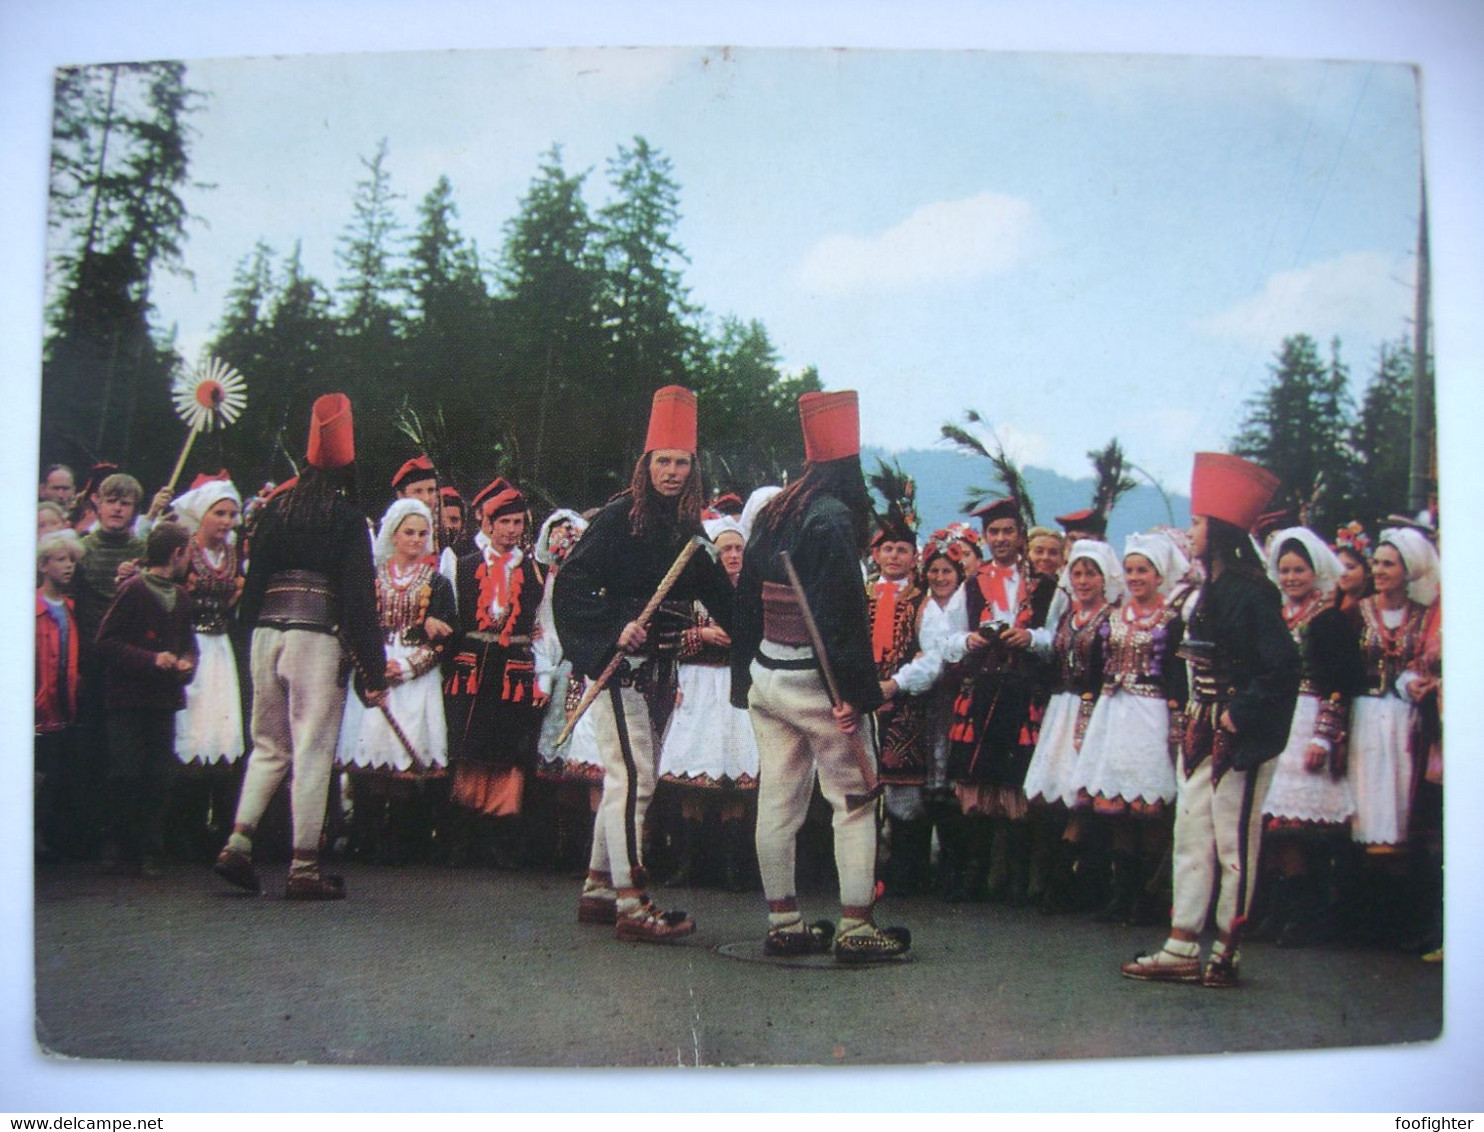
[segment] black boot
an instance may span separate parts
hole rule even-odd
[[[954,887],[944,896],[948,903],[979,903],[986,899],[985,883],[989,864],[989,855],[993,832],[989,819],[977,816],[965,816],[962,824],[964,857]]]
[[[662,883],[664,887],[689,887],[699,884],[701,879],[702,823],[699,819],[685,818],[679,824],[676,851],[676,865]]]
[[[1073,911],[1077,908],[1076,893],[1078,856],[1079,844],[1062,839],[1053,848],[1053,854],[1040,906],[1041,912],[1051,915]]]
[[[1127,918],[1137,897],[1140,880],[1140,860],[1136,854],[1126,851],[1115,850],[1110,855],[1111,860],[1110,879],[1107,902],[1093,915],[1096,922],[1117,923]]]
[[[991,842],[988,871],[986,878],[986,899],[993,903],[1009,901],[1013,885],[1012,858],[1012,840],[1011,823],[1005,818],[990,819],[991,829]]]

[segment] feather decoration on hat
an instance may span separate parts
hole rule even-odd
[[[439,482],[443,482],[441,471],[443,463],[436,454],[446,451],[447,430],[441,405],[437,408],[426,423],[421,416],[405,398],[394,416],[395,427],[415,445],[417,450],[427,455],[433,463]]]
[[[972,453],[982,456],[991,462],[1001,483],[1003,492],[1016,500],[1028,526],[1036,524],[1035,513],[1028,489],[1017,465],[1006,453],[993,428],[987,428],[994,445],[993,451],[965,428],[946,422],[941,428],[943,438]],[[996,489],[971,486],[962,509],[966,512],[971,512],[991,496],[999,493]],[[975,410],[965,411],[965,418],[970,424],[985,425],[984,417]]]
[[[915,504],[916,484],[895,459],[890,462],[878,457],[877,462],[877,471],[867,477],[869,485],[879,495],[886,505],[884,512],[878,512],[875,517],[877,525],[881,530],[910,531],[915,543],[915,532],[919,525]]]
[[[1088,457],[1092,462],[1096,478],[1096,484],[1092,507],[1096,514],[1106,521],[1119,500],[1136,486],[1136,482],[1127,474],[1128,467],[1120,443],[1113,437],[1105,448],[1088,452]]]
[[[247,405],[246,380],[240,372],[219,358],[205,356],[192,371],[179,370],[172,381],[171,394],[176,414],[189,428],[188,435],[167,486],[172,488],[178,479],[187,456],[198,434],[226,427],[236,421]]]

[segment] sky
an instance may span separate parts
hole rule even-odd
[[[1477,214],[1484,139],[1474,119],[1484,100],[1484,10],[1471,0],[1150,1],[1128,6],[1089,0],[948,0],[682,5],[629,0],[503,5],[451,0],[220,0],[0,2],[0,360],[21,440],[2,448],[19,483],[34,475],[50,69],[67,63],[160,58],[277,58],[286,74],[303,52],[441,50],[445,74],[482,68],[449,49],[608,44],[851,47],[786,69],[758,51],[678,53],[665,64],[630,56],[559,83],[573,60],[525,59],[547,84],[518,83],[486,62],[483,89],[400,87],[319,62],[283,91],[228,90],[228,63],[217,67],[214,136],[201,116],[196,175],[222,184],[196,206],[213,226],[190,234],[199,310],[172,312],[185,342],[209,335],[229,270],[261,235],[283,251],[301,235],[310,266],[328,281],[361,157],[386,135],[395,187],[414,203],[440,171],[450,174],[466,231],[488,252],[549,143],[563,141],[569,169],[594,168],[589,203],[599,203],[603,164],[620,143],[641,132],[675,162],[694,297],[714,313],[761,318],[791,365],[817,364],[828,387],[862,389],[866,439],[902,447],[931,443],[941,418],[971,405],[985,412],[1026,462],[1085,467],[1081,453],[1117,433],[1136,460],[1181,485],[1195,447],[1221,445],[1285,332],[1343,333],[1352,370],[1364,373],[1373,341],[1396,336],[1410,312],[1418,110],[1407,62],[1422,64],[1434,264],[1444,515],[1468,516],[1473,498],[1472,426],[1484,416],[1484,244]],[[1477,1071],[1484,979],[1465,951],[1448,969],[1446,1038],[1411,1049],[1321,1051],[1295,1056],[946,1068],[864,1074],[461,1074],[67,1065],[37,1058],[29,1010],[29,789],[25,735],[18,729],[0,764],[0,889],[11,894],[0,942],[0,1069],[5,1107],[33,1111],[214,1109],[233,1097],[245,1107],[612,1108],[635,1096],[658,1108],[1260,1109],[1443,1111],[1484,1107]],[[1455,952],[1478,932],[1479,824],[1466,807],[1484,791],[1480,741],[1455,696],[1449,722],[1450,946]],[[1444,559],[1450,671],[1477,684],[1484,631],[1465,567],[1484,551],[1475,524],[1456,523]],[[18,600],[0,604],[0,639],[11,641],[5,708],[24,719],[30,615]],[[933,50],[934,66],[885,76],[872,50]],[[0,501],[12,528],[29,532],[29,495],[19,489]],[[1094,63],[1032,57],[1045,51],[1105,54]],[[960,48],[1018,52],[986,64]],[[19,599],[29,583],[19,554],[11,587]]]
[[[692,298],[712,315],[762,320],[789,370],[816,365],[827,388],[860,389],[865,443],[900,449],[937,443],[940,425],[975,407],[1019,462],[1085,476],[1086,452],[1117,435],[1132,460],[1164,483],[1183,490],[1195,449],[1224,447],[1287,334],[1339,339],[1360,391],[1381,343],[1408,334],[1414,299],[1421,135],[1417,71],[1401,63],[924,51],[693,48],[456,51],[190,61],[187,81],[208,96],[192,122],[192,189],[183,276],[155,278],[159,325],[176,327],[182,352],[193,359],[213,336],[235,268],[261,238],[283,257],[300,241],[307,270],[330,286],[342,275],[336,252],[364,166],[383,137],[404,235],[416,227],[416,206],[441,174],[451,179],[463,232],[493,257],[544,152],[560,144],[568,172],[589,171],[585,198],[594,210],[608,200],[607,162],[640,134],[669,159],[680,190],[679,242]]]

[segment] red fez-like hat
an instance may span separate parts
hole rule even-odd
[[[306,458],[310,466],[329,471],[346,467],[355,460],[354,433],[351,401],[343,393],[330,393],[320,397],[313,403]]]
[[[979,517],[984,526],[995,520],[1003,518],[1013,518],[1023,526],[1024,520],[1018,501],[1013,497],[1008,496],[988,500],[969,513],[970,517]]]
[[[1260,540],[1277,531],[1301,525],[1298,513],[1294,508],[1284,507],[1259,515],[1252,527],[1253,532]]]
[[[1227,522],[1243,531],[1249,530],[1270,501],[1280,482],[1272,473],[1247,460],[1223,453],[1197,452],[1195,456],[1191,494],[1190,513]]]
[[[721,515],[734,516],[740,515],[743,509],[743,500],[736,493],[727,493],[719,496],[712,502],[712,509]]]
[[[1094,508],[1088,508],[1063,515],[1055,516],[1055,521],[1063,527],[1064,531],[1080,530],[1102,534],[1106,531],[1107,519]]]
[[[852,389],[833,392],[809,392],[799,396],[798,405],[805,447],[806,461],[819,464],[860,454],[858,393]]]
[[[522,493],[503,477],[498,477],[476,495],[472,504],[473,513],[482,520],[487,519],[492,520],[511,513],[523,513],[526,509],[526,503]]]
[[[445,485],[440,488],[439,494],[442,505],[456,504],[462,507],[464,506],[464,500],[455,487]]]
[[[398,470],[392,479],[392,486],[394,490],[400,491],[409,483],[436,477],[436,471],[429,457],[425,455],[420,455],[405,462]]]
[[[695,393],[678,384],[659,388],[654,394],[645,446],[645,452],[667,449],[682,450],[693,455],[697,450],[697,398]]]

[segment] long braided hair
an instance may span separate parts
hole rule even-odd
[[[872,519],[872,505],[865,483],[859,456],[855,455],[831,461],[806,464],[803,474],[770,501],[761,512],[758,521],[766,532],[773,534],[789,516],[804,512],[817,495],[832,495],[846,505],[850,512],[858,549],[864,549],[869,542]]]

